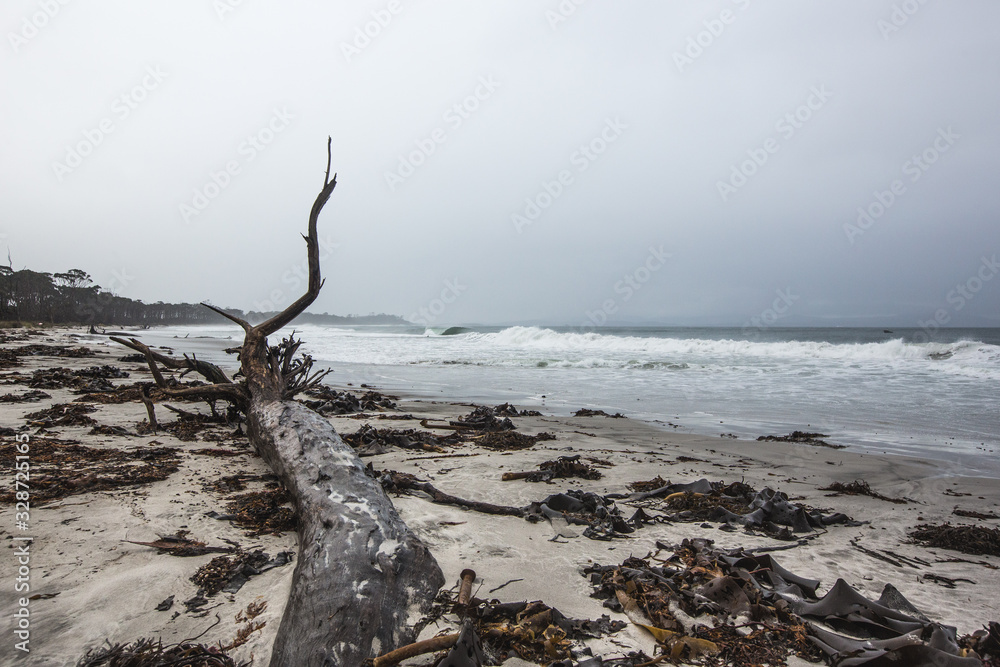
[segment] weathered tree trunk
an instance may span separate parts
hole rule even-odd
[[[193,358],[167,360],[135,340],[114,339],[145,354],[158,384],[170,395],[228,400],[247,415],[249,440],[292,495],[299,520],[299,551],[290,597],[279,627],[270,662],[271,667],[358,666],[365,660],[413,641],[413,625],[427,611],[444,579],[438,564],[420,540],[406,527],[380,485],[367,475],[353,449],[344,443],[326,419],[292,399],[293,395],[317,383],[324,373],[311,374],[312,358],[292,359],[299,345],[290,339],[277,346],[269,346],[266,338],[288,324],[317,297],[321,288],[317,218],[336,185],[336,176],[330,179],[330,141],[324,186],[312,207],[306,239],[309,268],[309,290],[280,314],[256,326],[211,306],[207,306],[240,325],[246,334],[240,352],[242,383],[233,382],[217,367]],[[155,362],[200,373],[214,384],[172,389],[157,371]]]
[[[296,401],[252,401],[249,418],[249,432],[260,453],[295,498],[301,524],[299,528],[300,551],[288,604],[273,649],[271,665],[360,665],[362,660],[414,641],[411,630],[444,581],[439,567],[425,546],[405,526],[379,484],[367,475],[352,448],[343,442],[326,419]]]

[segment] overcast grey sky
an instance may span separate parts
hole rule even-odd
[[[0,11],[3,26],[0,177],[2,239],[16,267],[50,271],[80,268],[121,295],[150,301],[200,301],[244,309],[283,307],[301,293],[306,215],[322,184],[327,134],[340,182],[320,221],[326,284],[313,312],[430,314],[434,323],[586,322],[738,325],[778,304],[782,324],[917,326],[938,314],[949,325],[1000,326],[1000,182],[1000,43],[998,2],[735,0],[709,2],[564,0],[319,2],[244,0],[171,0],[167,2],[5,0]]]

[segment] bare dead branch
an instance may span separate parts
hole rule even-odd
[[[231,314],[210,304],[204,302],[200,305],[204,306],[241,326],[245,331],[249,331],[252,327],[247,321],[237,316]]]
[[[330,181],[329,173],[332,145],[332,137],[328,137],[328,163],[324,186],[314,202],[309,217],[308,236],[306,237],[309,272],[308,288],[305,294],[280,313],[263,323],[253,328],[265,337],[279,330],[288,324],[308,307],[317,297],[323,284],[320,271],[319,248],[317,233],[318,218],[323,208],[329,199],[337,184],[336,173]]]

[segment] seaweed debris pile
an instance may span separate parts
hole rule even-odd
[[[652,633],[660,646],[662,659],[672,662],[695,660],[704,665],[785,665],[790,654],[813,663],[824,661],[836,666],[891,665],[963,667],[983,664],[980,658],[1000,658],[988,632],[957,638],[955,628],[930,621],[888,583],[877,601],[868,599],[841,579],[822,597],[816,595],[820,582],[795,575],[781,567],[771,556],[741,550],[716,550],[711,540],[693,539],[673,548],[657,543],[660,550],[643,558],[628,558],[619,565],[590,567],[585,571],[606,607],[625,613],[633,623]],[[659,557],[662,550],[673,552],[665,558]]]

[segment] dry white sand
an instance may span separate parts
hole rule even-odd
[[[869,597],[877,598],[886,583],[891,583],[932,620],[956,626],[962,635],[1000,617],[1000,570],[970,563],[935,563],[939,559],[960,557],[1000,566],[1000,558],[967,555],[910,544],[906,533],[919,523],[975,523],[951,514],[954,508],[1000,512],[1000,485],[993,479],[957,476],[936,462],[785,443],[770,443],[674,433],[635,420],[544,416],[513,419],[524,433],[552,432],[557,438],[518,452],[494,452],[465,443],[445,457],[400,450],[365,459],[378,468],[414,473],[451,495],[498,504],[520,506],[575,487],[601,493],[624,492],[628,483],[660,476],[673,483],[704,478],[775,488],[806,504],[840,511],[868,524],[860,527],[830,526],[827,533],[799,547],[776,553],[775,558],[790,571],[822,581],[820,595],[840,577]],[[183,450],[181,469],[165,481],[129,489],[74,495],[31,511],[31,594],[56,595],[31,601],[31,661],[23,662],[4,646],[2,664],[72,665],[91,647],[160,636],[166,644],[197,636],[206,644],[230,642],[240,627],[234,616],[252,602],[266,600],[265,627],[232,655],[265,665],[289,588],[293,565],[277,568],[251,579],[237,594],[217,594],[206,617],[184,613],[183,602],[197,593],[191,575],[216,554],[178,559],[126,541],[150,541],[183,529],[212,546],[225,546],[226,539],[273,554],[288,549],[298,552],[295,534],[249,538],[240,528],[205,516],[209,510],[223,511],[224,496],[203,488],[206,482],[240,471],[267,473],[262,461],[250,453],[233,458],[217,458],[189,453],[217,443],[182,442],[166,434],[129,438],[86,435],[90,427],[65,427],[58,434],[91,446],[142,447],[153,441]],[[649,525],[625,539],[595,541],[582,537],[582,528],[480,514],[410,496],[392,499],[406,523],[427,543],[448,579],[454,582],[465,567],[476,570],[478,597],[506,600],[541,600],[571,617],[594,618],[608,612],[591,594],[581,568],[593,563],[617,564],[630,555],[645,556],[657,542],[678,543],[685,537],[710,538],[723,548],[787,545],[763,536],[680,523]],[[611,461],[601,481],[557,480],[552,484],[500,480],[502,472],[530,470],[542,461],[577,453]],[[112,362],[133,373],[126,383],[149,378],[137,365],[113,361],[127,351],[113,344],[98,347],[101,357],[76,359],[36,357],[0,376],[57,366],[76,368]],[[639,648],[652,656],[655,642],[644,631],[633,627],[589,644],[609,658]],[[0,404],[0,425],[19,428],[26,413],[78,398],[66,390],[46,390],[53,399],[31,404]],[[100,406],[91,416],[103,424],[133,427],[147,415],[141,402]],[[439,419],[467,414],[471,407],[410,398],[399,402],[399,412]],[[905,505],[862,496],[829,497],[819,487],[862,479],[886,496],[912,499]],[[894,566],[863,553],[852,544],[930,561],[931,566]],[[0,534],[13,554],[14,507],[0,508]],[[0,560],[0,576],[7,586],[17,575],[14,557]],[[15,603],[9,587],[4,595],[4,637],[13,637],[9,612]],[[948,588],[923,577],[930,573],[975,581]],[[354,432],[365,421],[333,416],[338,432]],[[370,420],[377,427],[414,428],[417,422]],[[29,342],[74,343],[62,331]],[[155,611],[156,605],[173,594],[176,603],[170,611]],[[434,635],[445,626],[432,624],[421,636]],[[10,385],[0,393],[25,391],[24,385]],[[157,408],[161,422],[173,417]],[[679,463],[679,455],[702,460]]]

